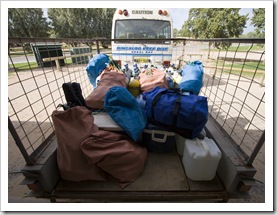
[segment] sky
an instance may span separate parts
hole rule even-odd
[[[188,19],[189,8],[169,8],[173,21],[173,28],[175,28],[178,30],[180,30],[185,21]],[[252,25],[250,20],[252,16],[252,8],[243,8],[238,12],[242,15],[246,15],[248,12],[249,16],[248,15],[249,19],[246,24],[247,28],[245,28],[243,34],[246,34],[250,32],[254,31],[254,26]],[[47,9],[43,7],[44,15],[47,16]]]

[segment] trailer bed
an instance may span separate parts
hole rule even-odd
[[[127,202],[131,201],[142,202],[149,201],[153,202],[158,201],[182,201],[203,198],[213,198],[217,199],[220,198],[224,199],[227,198],[227,194],[224,190],[224,188],[217,176],[211,181],[200,181],[202,182],[192,181],[187,178],[180,158],[176,151],[171,153],[148,153],[148,156],[144,171],[136,180],[123,189],[114,181],[108,181],[104,182],[96,181],[73,182],[64,180],[60,180],[53,194],[53,197],[64,198],[83,198],[101,202],[118,202],[122,201]]]

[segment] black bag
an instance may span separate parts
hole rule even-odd
[[[87,107],[86,104],[84,97],[83,98],[81,87],[79,83],[73,82],[66,82],[68,83],[64,83],[62,86],[65,96],[67,103],[59,106],[63,107],[64,110],[66,110],[72,107],[79,106],[83,106]]]

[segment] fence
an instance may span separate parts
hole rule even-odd
[[[23,48],[21,56],[16,56],[9,52],[9,70],[8,93],[9,130],[25,159],[27,164],[36,163],[36,158],[44,149],[54,135],[54,129],[51,117],[52,112],[60,104],[66,103],[61,85],[66,82],[77,82],[81,84],[84,97],[88,96],[93,89],[86,74],[86,65],[76,61],[77,57],[103,52],[110,54],[110,50],[101,50],[99,44],[103,40],[75,39],[22,38],[9,38],[9,45],[17,45]],[[264,82],[265,68],[265,62],[264,39],[208,39],[204,40],[182,39],[172,39],[174,45],[172,49],[172,61],[180,70],[187,61],[198,60],[203,62],[205,73],[201,95],[208,97],[210,120],[216,121],[226,133],[226,137],[233,141],[237,148],[241,150],[249,164],[253,162],[264,141],[265,121],[265,86]],[[25,47],[28,43],[37,44],[44,44],[44,52],[48,53],[48,61],[64,59],[65,65],[58,65],[53,63],[48,66],[34,65],[35,60],[34,56],[29,54]],[[92,53],[85,53],[77,56],[68,51],[72,44],[87,47],[92,47]],[[47,44],[61,45],[63,55],[51,55]],[[222,49],[223,45],[231,46],[227,49]],[[73,64],[71,58],[75,58]]]

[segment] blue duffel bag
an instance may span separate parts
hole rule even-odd
[[[96,79],[102,72],[106,67],[108,63],[109,65],[110,60],[109,56],[105,54],[97,54],[90,60],[86,68],[87,74],[89,78],[90,82],[93,86],[94,87],[96,87]]]
[[[132,140],[137,141],[142,133],[147,124],[147,117],[145,112],[143,108],[139,104],[132,94],[124,87],[114,86],[109,89],[105,96],[104,101],[104,108],[109,115],[127,134]]]
[[[178,86],[180,89],[191,93],[197,95],[198,95],[202,86],[203,82],[203,63],[197,60],[196,61],[190,62],[184,65],[183,69],[181,73],[182,78]]]
[[[208,120],[208,106],[206,97],[190,94],[185,94],[179,89],[169,89],[157,87],[150,91],[144,94],[146,101],[146,113],[148,118],[151,123],[161,126],[182,136],[191,139],[197,137],[205,126]]]

